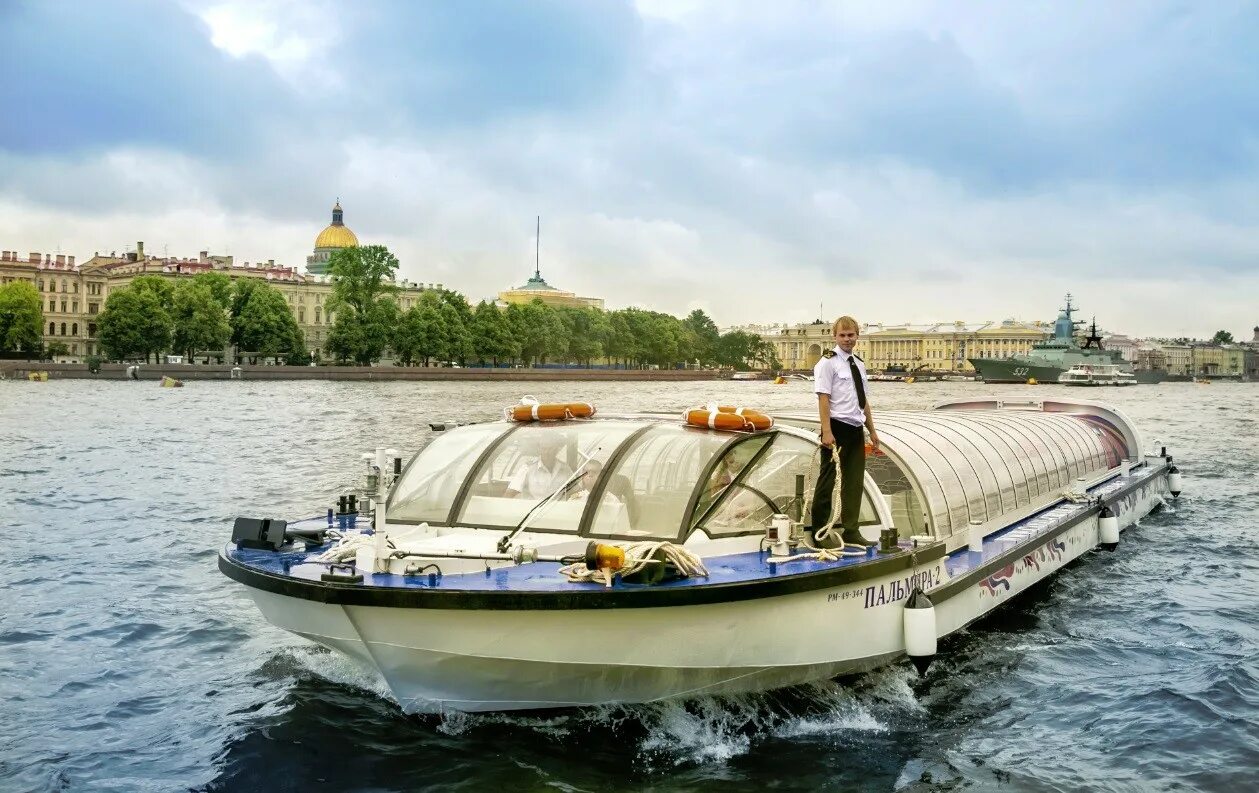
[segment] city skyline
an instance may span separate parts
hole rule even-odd
[[[146,241],[150,253],[189,257],[201,249],[300,268],[335,198],[364,244],[386,244],[402,260],[400,278],[445,284],[477,300],[518,284],[533,270],[534,215],[543,214],[541,273],[563,289],[680,315],[701,307],[722,326],[815,320],[818,308],[881,323],[1052,318],[1069,291],[1099,323],[1135,336],[1208,337],[1221,328],[1242,339],[1259,320],[1256,182],[1256,8],[1251,5],[1100,7],[905,4],[894,9],[788,3],[766,20],[756,5],[695,3],[376,4],[277,3],[214,2],[5,5],[0,21],[12,34],[0,97],[17,122],[0,129],[0,236],[8,248],[89,256]]]

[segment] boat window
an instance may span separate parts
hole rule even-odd
[[[866,464],[867,472],[875,482],[889,506],[893,524],[902,538],[928,533],[926,521],[926,513],[905,472],[886,454],[867,455]]]
[[[593,536],[609,537],[678,539],[682,521],[698,480],[709,460],[730,441],[731,435],[677,425],[660,425],[635,439],[632,447],[606,475],[624,484],[624,494],[621,500],[626,508],[624,514],[602,503],[596,508],[590,530]]]
[[[390,520],[444,523],[467,474],[486,447],[512,427],[503,423],[463,426],[439,434],[410,463],[392,491],[387,508]]]
[[[593,422],[550,422],[524,425],[496,448],[472,477],[468,498],[457,519],[458,523],[474,526],[515,527],[531,510],[553,494],[557,494],[537,509],[528,521],[528,528],[535,530],[577,532],[588,497],[614,451],[642,425],[634,422],[597,421]],[[628,526],[628,516],[617,486],[613,485],[605,489],[602,499],[608,502],[605,511],[610,521]]]
[[[702,522],[699,527],[712,537],[730,536],[761,532],[773,513],[783,513],[797,519],[802,509],[796,502],[796,477],[802,477],[806,493],[815,485],[818,471],[817,467],[818,445],[814,442],[780,432],[770,449],[759,457],[750,468],[735,480],[733,486],[721,493],[719,504],[705,516],[704,510],[697,508],[696,518]],[[860,519],[862,523],[878,523],[878,517],[868,496],[863,498]]]
[[[1107,468],[1114,468],[1131,455],[1122,436],[1114,426],[1100,418],[1086,417],[1094,434],[1100,438],[1105,452],[1105,464]]]
[[[699,495],[693,514],[694,521],[701,519],[715,500],[723,494],[728,486],[736,480],[747,465],[768,440],[768,436],[759,436],[737,444],[727,449],[714,467]]]

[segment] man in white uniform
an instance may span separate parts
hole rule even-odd
[[[559,489],[572,476],[573,470],[558,456],[564,445],[562,437],[552,436],[553,430],[537,430],[549,434],[539,439],[540,446],[536,459],[519,468],[508,483],[504,495],[510,497],[521,496],[531,499],[541,499]]]
[[[843,526],[842,538],[845,543],[864,545],[858,526],[864,478],[865,450],[864,425],[869,431],[872,450],[877,452],[879,444],[867,395],[868,382],[864,363],[853,353],[860,329],[852,316],[842,316],[833,324],[834,349],[826,352],[815,366],[814,375],[821,429],[821,464],[811,512],[811,528],[815,535],[827,527],[831,516],[835,472],[834,449],[839,461],[841,484],[841,506],[838,524]],[[835,547],[838,542],[824,542],[828,546]]]

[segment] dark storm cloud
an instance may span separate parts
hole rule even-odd
[[[71,153],[120,145],[147,145],[216,158],[234,158],[257,144],[267,125],[291,112],[285,90],[262,57],[234,59],[214,47],[202,22],[176,5],[162,2],[19,2],[0,3],[0,29],[4,30],[5,45],[0,48],[0,104],[7,118],[0,126],[0,149],[29,154]]]

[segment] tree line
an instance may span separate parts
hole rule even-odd
[[[449,290],[427,290],[405,312],[398,304],[393,279],[399,262],[384,246],[362,246],[336,251],[328,262],[334,290],[328,306],[336,315],[325,349],[336,361],[370,365],[390,349],[399,365],[476,364],[484,366],[562,364],[592,365],[602,361],[625,367],[698,365],[736,367],[761,364],[773,369],[780,366],[772,344],[753,334],[737,331],[721,334],[712,320],[701,310],[692,311],[685,319],[636,308],[608,311],[592,308],[554,307],[537,300],[501,310],[487,300],[472,307],[462,294]]]
[[[446,364],[497,366],[557,364],[591,365],[605,361],[617,366],[670,368],[683,365],[779,368],[773,345],[754,334],[737,331],[721,334],[712,320],[698,308],[682,320],[667,314],[635,308],[612,311],[549,306],[539,300],[501,310],[486,300],[472,308],[460,292],[429,289],[404,311],[399,305],[394,277],[399,261],[383,246],[359,246],[336,251],[328,262],[333,291],[324,307],[333,318],[322,352],[335,362],[371,365],[390,352],[399,366]],[[167,351],[184,355],[221,350],[232,344],[245,353],[302,365],[310,360],[304,338],[284,295],[266,282],[210,272],[173,282],[157,275],[140,275],[123,288],[111,291],[96,324],[102,355],[110,360],[157,359]],[[41,349],[42,303],[33,285],[23,281],[0,287],[0,350],[31,353]]]

